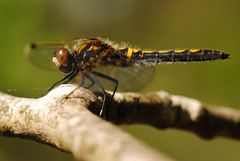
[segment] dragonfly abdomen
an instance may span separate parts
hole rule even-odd
[[[145,63],[152,63],[171,62],[187,62],[206,61],[210,61],[220,59],[225,59],[229,58],[229,54],[219,51],[215,50],[199,49],[193,49],[173,50],[168,50],[154,51],[150,51],[138,50],[129,48],[128,50],[127,57],[135,61]]]

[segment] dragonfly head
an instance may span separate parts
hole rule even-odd
[[[64,48],[60,48],[56,53],[54,57],[53,56],[52,61],[59,69],[60,70],[65,73],[68,73],[72,71],[74,63],[73,65],[73,61],[72,56],[69,52],[68,49]]]

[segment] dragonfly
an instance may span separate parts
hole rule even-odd
[[[211,61],[230,58],[229,54],[218,50],[200,49],[188,49],[166,50],[143,50],[124,44],[124,45],[110,41],[111,40],[100,38],[80,38],[68,42],[46,43],[37,42],[28,45],[29,53],[28,55],[31,61],[38,66],[47,67],[48,63],[42,61],[40,57],[48,57],[48,62],[51,62],[55,67],[65,74],[63,78],[52,85],[48,91],[49,91],[60,84],[64,84],[73,80],[77,77],[78,88],[86,84],[86,80],[89,82],[86,88],[90,88],[94,85],[102,92],[103,92],[102,107],[99,115],[102,116],[106,115],[106,105],[105,105],[108,87],[104,84],[113,84],[113,91],[111,95],[111,100],[112,100],[118,88],[123,90],[127,90],[135,88],[135,90],[142,88],[153,78],[156,64],[165,63],[179,63],[196,62]],[[74,90],[68,95],[70,95],[76,90]],[[100,79],[106,82],[100,81]]]

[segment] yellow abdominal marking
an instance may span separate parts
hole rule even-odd
[[[133,52],[136,53],[139,51],[140,50],[138,50],[134,48],[133,47]]]
[[[202,49],[189,49],[189,51],[193,53],[198,52]]]
[[[158,52],[162,54],[170,52],[172,50],[161,50]]]
[[[153,51],[147,50],[143,50],[142,53],[142,55],[146,54],[150,54],[154,52]]]
[[[178,49],[174,50],[174,52],[179,53],[184,53],[182,52],[186,51],[186,49]]]
[[[129,60],[132,56],[133,50],[132,48],[128,48],[127,57]]]

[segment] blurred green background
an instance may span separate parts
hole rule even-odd
[[[157,66],[157,73],[155,78],[144,91],[165,90],[173,94],[183,95],[196,98],[206,103],[217,105],[223,105],[238,108],[240,95],[240,65],[239,61],[240,57],[240,0],[220,0],[216,1],[206,0],[125,0],[50,0],[41,1],[23,0],[19,1],[9,0],[0,0],[0,87],[1,91],[7,91],[14,95],[28,97],[37,97],[40,89],[48,87],[61,77],[60,73],[39,68],[31,64],[23,53],[24,45],[29,42],[39,40],[63,40],[78,37],[91,37],[98,36],[121,42],[122,41],[129,42],[142,48],[159,49],[186,48],[205,48],[222,50],[232,54],[230,60],[205,63],[163,65]],[[221,138],[208,141],[199,138],[193,134],[177,130],[168,130],[160,131],[153,128],[141,125],[122,126],[121,127],[147,144],[177,160],[184,161],[211,161],[215,160],[224,161],[237,161],[239,157],[240,141]],[[0,161],[51,161],[55,160],[62,161],[70,161],[74,160],[70,155],[41,144],[26,140],[0,137]]]

